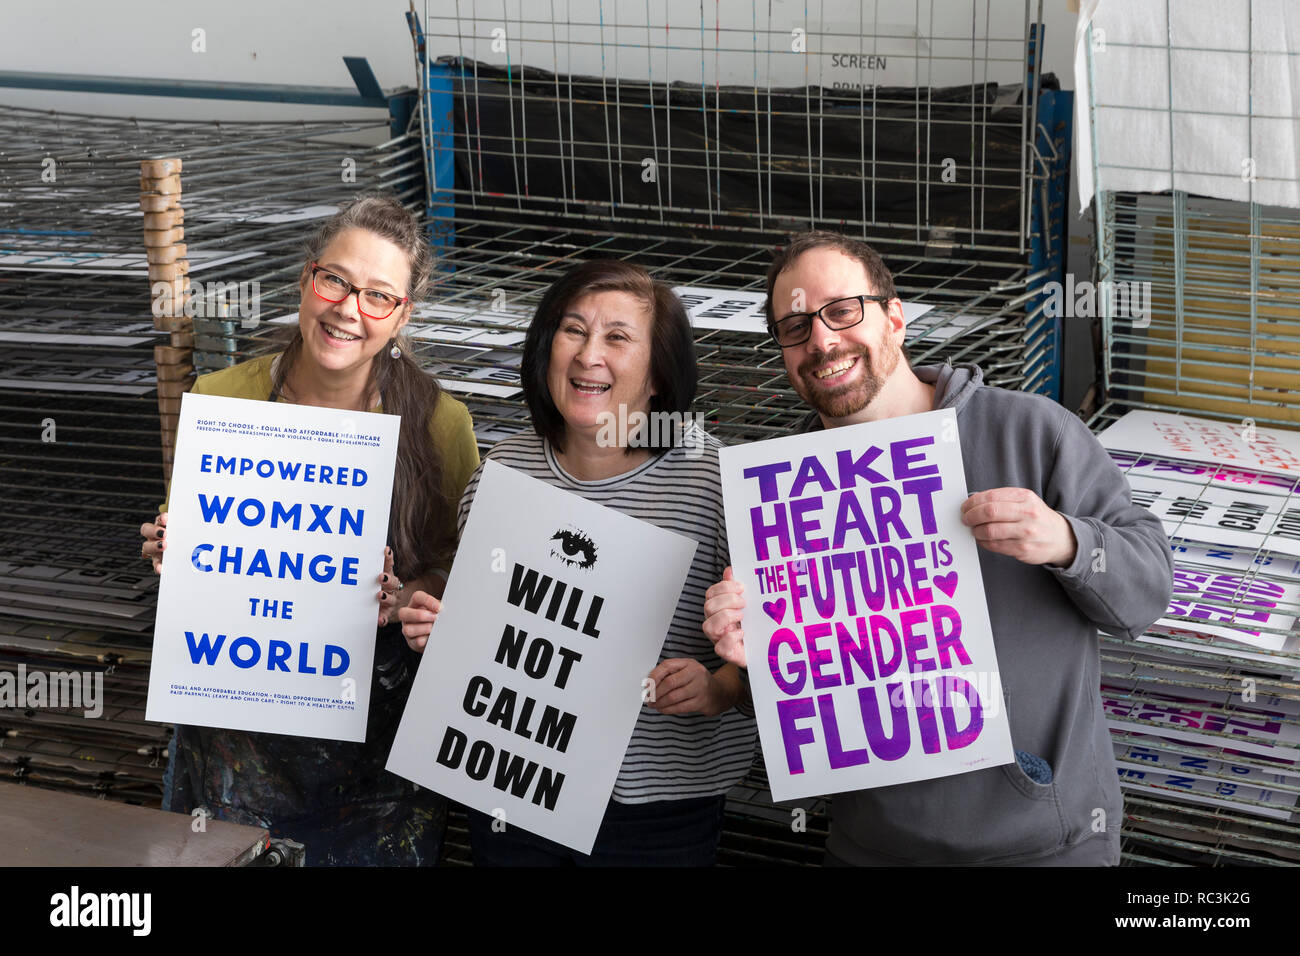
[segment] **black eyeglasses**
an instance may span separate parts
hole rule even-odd
[[[862,322],[865,315],[865,301],[872,301],[885,304],[893,297],[880,295],[859,295],[831,301],[813,313],[793,313],[782,318],[774,324],[773,337],[782,348],[794,347],[806,343],[811,335],[814,317],[819,317],[828,329],[838,331],[850,328]]]
[[[311,265],[313,290],[321,299],[333,303],[341,302],[354,292],[357,294],[358,310],[365,317],[374,320],[380,320],[388,318],[398,306],[408,301],[407,297],[399,297],[379,290],[362,288],[354,286],[344,278],[326,270],[313,262]]]

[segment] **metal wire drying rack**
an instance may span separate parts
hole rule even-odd
[[[426,3],[418,40],[430,229],[441,258],[431,308],[413,331],[428,366],[470,406],[482,448],[528,425],[516,378],[523,326],[545,289],[572,263],[592,256],[632,259],[674,286],[761,293],[770,253],[790,232],[822,227],[865,237],[884,255],[904,300],[919,299],[936,308],[910,324],[907,345],[911,362],[977,361],[991,384],[1055,395],[1059,380],[1058,327],[1044,312],[1042,287],[1061,275],[1070,131],[1068,102],[1041,73],[1041,3],[1024,3],[1022,20],[1005,30],[993,24],[987,0],[940,4],[909,5],[901,27],[899,5],[861,3],[850,23],[826,24],[824,4],[787,24],[756,0],[740,19],[723,19],[720,4],[705,4],[694,21],[624,4],[560,0],[544,6],[451,0]],[[805,409],[789,388],[779,354],[759,330],[696,327],[700,383],[696,407],[723,442],[739,443],[790,433]],[[809,800],[806,831],[791,830],[792,808],[771,804],[761,763],[731,795],[721,857],[725,863],[819,863],[826,805]],[[457,863],[469,858],[454,817],[447,857]],[[904,67],[895,86],[880,75],[881,55]],[[832,70],[832,51],[855,57],[852,75]],[[790,47],[795,28],[803,33],[805,57]]]
[[[1116,309],[1116,297],[1098,296],[1104,343],[1103,376],[1108,399],[1090,424],[1099,431],[1134,408],[1164,410],[1235,422],[1240,430],[1270,423],[1294,428],[1300,417],[1294,398],[1300,345],[1294,300],[1300,244],[1300,210],[1262,205],[1256,198],[1267,176],[1241,175],[1245,166],[1210,170],[1180,157],[1180,140],[1201,121],[1229,115],[1245,124],[1240,157],[1254,156],[1262,121],[1280,119],[1256,109],[1256,96],[1246,94],[1239,113],[1191,101],[1173,85],[1173,65],[1181,56],[1216,56],[1223,66],[1244,62],[1250,90],[1267,62],[1293,62],[1298,52],[1262,42],[1254,22],[1263,5],[1251,0],[1230,10],[1246,19],[1223,25],[1214,44],[1197,44],[1182,38],[1187,27],[1165,7],[1165,36],[1158,42],[1107,22],[1104,31],[1090,24],[1086,41],[1096,214],[1097,284],[1149,283],[1149,315],[1137,317]],[[1185,628],[1156,627],[1136,643],[1103,636],[1103,684],[1117,757],[1137,744],[1159,772],[1120,774],[1126,793],[1125,860],[1148,865],[1300,865],[1300,828],[1295,811],[1300,782],[1300,644],[1294,596],[1281,600],[1280,622],[1265,630],[1281,648],[1265,649],[1190,629],[1205,624],[1210,611],[1183,604]],[[1183,574],[1215,573],[1222,565],[1191,560],[1178,549],[1221,540],[1222,532],[1246,521],[1282,534],[1241,550],[1247,569],[1214,610],[1221,617],[1241,620],[1257,612],[1262,591],[1294,593],[1293,489],[1279,488],[1273,507],[1250,499],[1232,515],[1213,508],[1214,488],[1242,489],[1237,473],[1208,464],[1197,473],[1187,463],[1147,454],[1144,470],[1160,470],[1171,480],[1166,493],[1181,500],[1181,518],[1172,529],[1176,566]],[[1122,144],[1097,133],[1121,109],[1169,135],[1168,162],[1133,164]],[[1099,95],[1099,82],[1141,60],[1165,64],[1170,88],[1149,91],[1144,106],[1119,101],[1114,87]],[[1137,171],[1173,186],[1163,193],[1106,190],[1107,174]],[[1234,185],[1242,200],[1195,195],[1188,183],[1213,191],[1215,180]],[[1230,50],[1227,35],[1241,28],[1247,44]],[[1136,501],[1151,497],[1138,483]]]
[[[792,33],[754,2],[749,29],[721,22],[666,25],[664,42],[643,27],[635,43],[602,35],[605,3],[593,15],[525,21],[521,4],[505,33],[551,54],[494,62],[478,3],[445,3],[413,28],[421,63],[418,123],[423,150],[397,134],[358,160],[358,185],[405,181],[411,156],[422,159],[426,217],[441,256],[433,303],[412,323],[418,349],[436,375],[470,401],[483,447],[525,424],[517,386],[520,328],[545,287],[573,260],[597,255],[634,258],[673,284],[760,291],[769,251],[790,231],[817,226],[863,234],[885,254],[905,298],[918,297],[937,307],[909,329],[911,361],[977,361],[991,383],[1053,394],[1059,377],[1058,330],[1042,309],[1042,285],[1059,275],[1069,143],[1068,108],[1041,75],[1041,2],[1025,3],[1020,28],[1001,32],[992,25],[990,0],[961,0],[957,30],[937,21],[934,3],[914,5],[914,26],[900,30],[863,3],[858,25],[804,30],[820,57],[817,76],[805,58],[793,77],[768,68],[788,51]],[[0,478],[26,506],[11,507],[15,537],[45,535],[22,560],[75,575],[60,559],[96,518],[88,511],[53,529],[17,512],[49,507],[41,485],[83,486],[81,500],[98,515],[105,541],[90,546],[111,577],[91,583],[101,604],[107,585],[121,583],[126,602],[140,591],[136,538],[127,533],[160,499],[149,380],[142,367],[123,383],[144,391],[118,398],[74,387],[55,412],[84,438],[55,473],[31,426],[14,426]],[[266,257],[229,275],[262,280],[263,320],[255,329],[227,319],[195,319],[195,372],[209,371],[268,350],[276,320],[292,321],[291,260],[302,226],[249,228],[279,194],[303,204],[333,202],[333,190],[292,192],[304,174],[236,148],[234,166],[205,179],[204,124],[192,126],[198,147],[189,148],[173,123],[166,129],[70,119],[61,124],[81,134],[100,128],[100,154],[116,157],[120,172],[144,156],[177,155],[185,159],[187,203],[210,190],[232,214],[203,238],[234,254],[255,248]],[[726,442],[746,441],[787,432],[801,413],[773,350],[752,330],[702,329],[697,334],[702,383],[697,407]],[[34,619],[0,613],[4,646],[34,659],[41,650],[60,660],[89,653],[124,679],[119,698],[139,707],[146,653],[138,626],[89,627],[77,618],[53,624],[50,595],[71,613],[66,584],[42,587],[44,606]],[[770,805],[760,768],[736,792],[723,854],[727,862],[816,861],[821,804],[810,804],[809,836],[790,841],[789,809]],[[106,300],[69,297],[66,264],[50,263],[3,290],[22,292],[4,312],[5,327],[25,335],[24,316],[33,301],[67,301],[78,319]],[[827,85],[824,54],[830,49],[905,62],[908,76],[892,86],[859,69],[858,83]],[[117,222],[98,208],[135,199],[124,187],[75,200],[54,222],[97,225],[90,246],[111,250]],[[68,738],[15,761],[29,779],[72,779],[67,768],[90,744]],[[339,154],[311,139],[330,132],[299,125],[266,138],[323,157],[318,182],[337,182]],[[156,775],[160,737],[154,731],[142,755],[116,738],[116,769],[95,784],[103,793],[121,794],[125,769],[137,756]],[[114,283],[125,312],[102,316],[114,323],[148,303],[143,278],[102,276],[99,291]],[[50,390],[18,385],[5,401],[29,418],[53,405]],[[26,160],[37,165],[58,138],[28,116],[20,121],[34,133]],[[645,77],[627,79],[628,50],[646,58]],[[685,54],[700,76],[674,76],[668,62]],[[111,356],[88,352],[74,365],[103,369]],[[42,381],[59,362],[48,355],[32,360]],[[579,73],[570,60],[584,49],[595,69]],[[120,720],[129,736],[136,713],[127,708]],[[187,231],[204,227],[187,209]]]
[[[207,371],[266,348],[276,314],[297,308],[296,281],[304,225],[359,189],[388,184],[417,209],[424,197],[417,136],[391,136],[389,119],[315,123],[185,123],[112,118],[0,107],[2,242],[0,249],[0,437],[0,668],[103,674],[107,699],[101,720],[54,708],[0,710],[0,773],[20,781],[157,804],[170,729],[143,721],[157,578],[139,558],[139,528],[164,498],[158,395],[162,370],[155,362],[154,346],[169,339],[154,327],[140,216],[140,160],[177,155],[185,160],[186,235],[193,280],[261,285],[259,319],[195,318],[195,364]],[[339,173],[343,158],[354,163],[355,183]]]
[[[756,1],[746,23],[722,22],[717,4],[693,22],[658,19],[626,22],[632,11],[603,3],[552,4],[555,10],[484,3],[425,3],[422,91],[430,227],[441,250],[435,301],[463,313],[439,317],[452,338],[425,329],[420,348],[440,377],[470,401],[483,445],[524,426],[522,401],[498,387],[518,361],[518,347],[450,353],[517,316],[527,316],[546,287],[576,260],[597,256],[633,259],[673,285],[761,292],[770,251],[791,232],[819,226],[866,236],[887,258],[902,294],[937,306],[909,329],[912,361],[979,361],[992,384],[1052,393],[1058,380],[1056,330],[1042,312],[1039,289],[1060,270],[1062,194],[1068,131],[1049,117],[1037,57],[1041,28],[1028,3],[1015,36],[990,29],[988,2],[959,4],[972,35],[958,40],[918,3],[913,28],[881,27],[882,11],[863,3],[856,24],[806,33],[816,57],[790,54],[791,30]],[[748,441],[787,433],[802,413],[776,354],[759,332],[697,329],[701,384],[696,406],[724,442]],[[881,49],[908,63],[917,86],[890,88],[870,81],[832,86],[823,73],[831,47],[876,60]],[[599,67],[589,76],[571,71],[574,62]]]

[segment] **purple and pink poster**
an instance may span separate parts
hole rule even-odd
[[[772,795],[776,801],[890,785],[966,772],[1014,761],[975,539],[959,517],[966,490],[955,414],[938,411],[721,449],[721,468],[733,572],[745,585],[746,608],[743,622],[749,677]]]

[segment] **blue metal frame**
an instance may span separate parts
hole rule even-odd
[[[1067,221],[1065,213],[1068,197],[1073,117],[1073,91],[1039,90],[1033,141],[1035,147],[1030,162],[1034,176],[1030,194],[1030,231],[1029,270],[1031,275],[1047,271],[1032,287],[1038,293],[1026,302],[1028,339],[1045,352],[1046,380],[1034,390],[1059,401],[1062,383],[1063,339],[1062,319],[1049,317],[1045,313],[1046,295],[1040,290],[1049,282],[1063,282],[1067,251]],[[1027,92],[1037,87],[1045,29],[1042,25],[1031,25],[1026,82]]]
[[[1045,90],[1040,97],[1037,134],[1035,144],[1042,159],[1040,176],[1046,176],[1033,186],[1031,199],[1030,274],[1046,269],[1047,273],[1036,286],[1039,290],[1048,282],[1064,283],[1064,272],[1068,254],[1066,205],[1068,201],[1069,175],[1073,120],[1073,91]],[[1045,345],[1050,350],[1048,388],[1044,393],[1059,401],[1062,381],[1063,355],[1063,329],[1061,316],[1048,317],[1043,310],[1047,296],[1041,291],[1026,305],[1030,313],[1038,312],[1031,324],[1045,339]]]
[[[412,10],[406,14],[409,29],[415,41],[424,97],[424,126],[421,131],[427,189],[426,218],[429,224],[430,243],[436,249],[454,245],[455,229],[455,201],[453,192],[455,172],[454,137],[454,91],[453,78],[456,72],[450,67],[429,62],[424,31],[418,15]]]

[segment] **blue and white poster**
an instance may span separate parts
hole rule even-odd
[[[146,716],[147,720],[352,741],[364,741],[385,545],[400,418],[395,416],[187,393],[182,404],[170,496],[166,553],[161,576]]]

